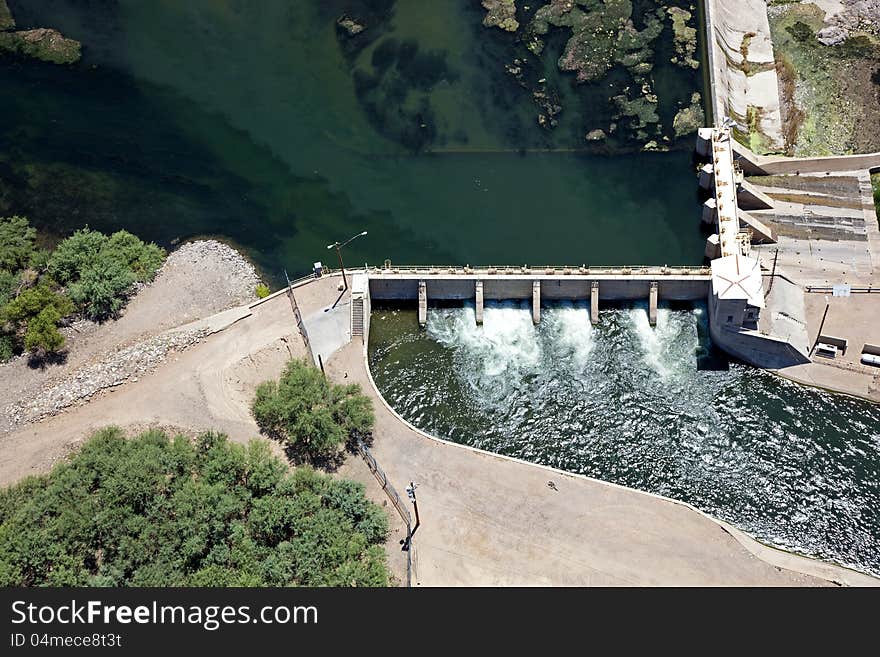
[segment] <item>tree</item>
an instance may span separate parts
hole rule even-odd
[[[144,282],[152,280],[165,257],[165,251],[154,244],[147,244],[127,231],[119,231],[108,237],[87,227],[74,233],[59,244],[48,260],[48,272],[60,283],[67,286],[70,297],[88,318],[100,320],[116,316],[125,304],[135,282]]]
[[[0,218],[0,269],[14,273],[24,268],[28,263],[34,251],[34,243],[36,236],[36,230],[30,226],[28,221],[25,217],[13,216],[11,217]]]
[[[88,266],[97,261],[100,252],[107,242],[107,237],[99,232],[91,230],[87,227],[76,231],[70,236],[59,243],[49,259],[48,266],[49,272],[60,284],[65,285],[77,281]]]
[[[112,234],[102,249],[100,256],[104,259],[111,259],[117,261],[126,267],[135,277],[138,282],[146,282],[152,280],[165,258],[165,250],[152,243],[147,244],[131,233],[122,230]]]
[[[122,262],[111,259],[100,259],[85,267],[77,281],[69,285],[68,292],[71,299],[89,319],[102,320],[116,316],[125,304],[128,295],[137,277]]]
[[[0,360],[9,358],[21,342],[14,338],[24,333],[24,348],[44,355],[57,352],[65,345],[65,339],[57,329],[58,322],[73,311],[73,305],[67,297],[52,290],[44,283],[25,290],[0,310],[0,322],[8,325],[0,347]]]
[[[24,340],[25,347],[28,351],[47,354],[59,351],[65,345],[65,337],[56,329],[61,317],[55,307],[50,305],[45,307],[39,314],[28,322]]]
[[[252,412],[257,422],[263,430],[287,443],[290,447],[310,457],[330,455],[354,434],[362,434],[370,431],[375,420],[370,400],[362,393],[359,384],[339,385],[329,383],[320,371],[301,360],[293,360],[288,363],[278,382],[268,381],[259,385],[252,406]]]
[[[248,446],[230,443],[223,435],[207,433],[192,441],[182,436],[171,438],[159,431],[148,431],[128,440],[119,429],[111,428],[96,432],[69,461],[56,466],[48,476],[31,477],[0,493],[0,586],[385,586],[389,582],[383,545],[387,535],[387,517],[381,508],[365,499],[361,484],[334,479],[303,467],[292,472],[270,452],[266,441],[252,441]]]
[[[70,314],[73,310],[73,305],[67,297],[54,291],[44,284],[40,284],[35,287],[26,289],[13,300],[6,305],[4,313],[5,319],[16,325],[27,324],[30,320],[38,315],[47,307],[53,307],[57,312],[59,318]]]

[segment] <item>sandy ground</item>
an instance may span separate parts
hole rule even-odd
[[[104,359],[111,353],[173,328],[213,315],[225,309],[255,300],[254,289],[257,279],[243,271],[241,256],[231,267],[227,248],[195,248],[191,245],[185,245],[170,255],[154,281],[139,291],[130,301],[119,319],[100,324],[86,321],[78,322],[65,331],[67,338],[67,356],[64,362],[37,368],[30,366],[26,357],[20,357],[0,366],[0,411],[16,401],[31,399],[41,390],[60,383],[81,368]],[[0,412],[0,434],[11,429],[10,418]]]

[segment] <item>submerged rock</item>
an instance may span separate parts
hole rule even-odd
[[[81,44],[77,41],[63,37],[57,30],[45,28],[39,28],[31,30],[0,33],[0,51],[22,54],[31,57],[44,61],[59,64],[69,64],[77,62],[81,55]]]
[[[675,48],[676,54],[671,61],[679,66],[688,67],[695,69],[699,68],[699,61],[694,58],[697,46],[697,30],[688,24],[692,17],[690,12],[678,7],[670,7],[666,9],[672,21]]]
[[[3,31],[11,29],[15,27],[15,22],[5,0],[0,0],[0,31]]]
[[[483,21],[483,25],[487,27],[496,26],[508,32],[515,32],[519,27],[519,22],[515,19],[516,8],[514,0],[482,0],[482,6],[488,11]]]
[[[650,70],[649,63],[654,53],[648,45],[659,36],[663,28],[662,22],[655,13],[649,13],[644,16],[645,29],[639,31],[632,22],[633,7],[631,0],[607,0],[603,3],[598,3],[593,0],[553,0],[548,4],[538,9],[529,27],[532,37],[529,43],[533,52],[540,52],[544,45],[539,37],[547,34],[551,27],[569,27],[572,33],[558,62],[560,70],[576,72],[578,82],[587,82],[600,79],[616,64],[620,64],[641,75]]]
[[[705,117],[701,102],[701,97],[698,91],[692,95],[690,106],[679,110],[673,121],[673,127],[676,137],[680,137],[686,135],[696,132],[705,123]]]
[[[337,27],[340,32],[350,37],[356,36],[365,30],[366,27],[347,15],[342,15],[337,21]]]

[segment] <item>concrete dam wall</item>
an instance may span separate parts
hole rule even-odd
[[[712,108],[716,122],[729,115],[748,131],[736,130],[736,138],[756,150],[781,151],[785,145],[783,136],[775,61],[765,0],[705,0],[707,49]]]

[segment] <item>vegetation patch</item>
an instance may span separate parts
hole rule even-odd
[[[483,21],[483,25],[487,27],[497,26],[502,29],[509,32],[515,32],[519,27],[519,23],[516,19],[516,8],[514,0],[482,0],[482,5],[487,11],[486,15]]]
[[[0,493],[0,586],[386,586],[389,579],[383,546],[387,531],[387,517],[382,509],[366,499],[360,483],[334,479],[304,467],[292,471],[270,452],[265,441],[253,441],[246,446],[230,443],[225,436],[207,433],[194,440],[153,430],[127,440],[119,429],[111,428],[96,432],[70,461],[56,466],[48,476],[31,477]]]
[[[55,29],[40,28],[32,30],[0,33],[0,51],[18,54],[57,64],[71,64],[77,62],[81,55],[81,46],[79,42],[64,37]]]
[[[301,360],[291,360],[278,381],[268,381],[259,385],[252,406],[253,415],[264,432],[284,443],[292,455],[298,459],[318,460],[333,459],[347,441],[365,436],[373,429],[374,417],[371,401],[362,393],[359,384],[340,385],[329,382],[321,371]]]
[[[92,320],[103,320],[117,316],[137,284],[152,280],[165,258],[165,251],[154,244],[146,244],[128,231],[119,231],[110,236],[85,228],[60,242],[53,253],[36,248],[36,231],[23,216],[0,217],[0,360],[6,360],[25,349],[37,360],[55,357],[63,348],[66,341],[57,328],[76,312]]]
[[[880,42],[871,34],[851,31],[848,37],[834,45],[824,45],[817,36],[824,26],[824,12],[811,2],[771,6],[768,11],[776,59],[784,134],[786,141],[786,155],[810,156],[880,151]]]
[[[666,9],[671,19],[674,37],[675,56],[672,58],[672,62],[680,66],[696,69],[699,67],[699,61],[694,57],[697,46],[697,29],[688,24],[692,18],[692,13],[682,8],[673,6]]]
[[[11,29],[15,27],[15,22],[6,2],[6,0],[0,0],[0,31],[3,31]]]

